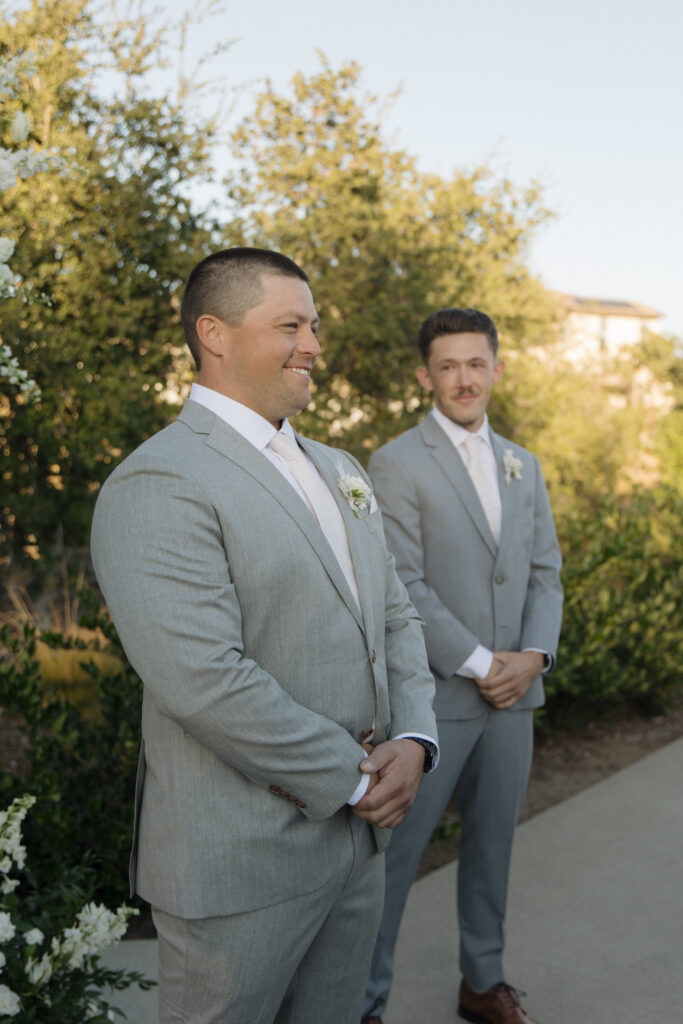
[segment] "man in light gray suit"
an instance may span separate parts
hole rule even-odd
[[[160,1024],[344,1024],[357,1021],[382,902],[384,846],[410,806],[423,776],[437,757],[432,681],[419,620],[396,574],[368,479],[350,456],[297,436],[286,419],[310,402],[310,375],[320,351],[316,335],[318,319],[305,273],[288,258],[268,250],[232,249],[213,254],[195,267],[185,288],[180,314],[199,374],[178,420],[143,444],[116,469],[102,489],[93,521],[92,554],[96,573],[127,654],[145,684],[131,885],[152,907],[159,938]]]
[[[394,949],[405,901],[425,847],[454,790],[462,822],[458,875],[461,981],[458,1011],[463,1019],[491,1024],[522,1024],[529,1021],[515,989],[506,983],[502,962],[509,863],[514,830],[527,785],[532,753],[533,709],[544,703],[541,675],[553,666],[561,621],[560,557],[549,501],[538,461],[533,455],[490,430],[485,412],[492,388],[503,375],[495,326],[487,315],[470,309],[443,309],[427,318],[417,337],[423,362],[417,376],[424,389],[434,393],[435,407],[421,424],[375,452],[368,468],[383,513],[387,540],[411,599],[424,620],[428,658],[436,680],[435,702],[441,747],[440,770],[426,780],[413,807],[393,836],[387,854],[385,907],[366,994],[363,1021],[380,1024],[391,985]]]

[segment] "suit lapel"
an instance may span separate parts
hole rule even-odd
[[[491,430],[492,445],[495,454],[501,503],[501,517],[500,548],[506,543],[513,531],[519,501],[523,488],[522,481],[511,481],[510,485],[506,485],[505,481],[504,458],[504,449],[508,446],[506,440]]]
[[[342,462],[346,471],[353,472],[354,467],[345,460],[341,451],[335,459],[331,454],[325,451],[297,434],[297,440],[314,463],[333,496],[342,516],[346,532],[358,590],[360,603],[366,632],[371,633],[373,620],[371,596],[372,588],[368,567],[368,560],[364,542],[366,535],[340,490],[337,482],[339,474],[336,462]],[[355,600],[352,601],[353,606],[357,608]]]
[[[206,444],[246,472],[267,490],[296,524],[321,561],[332,582],[349,608],[362,630],[364,626],[360,611],[337,560],[317,521],[303,501],[284,477],[251,443],[214,413],[197,403],[188,400],[178,418],[185,423],[196,433],[204,435]],[[319,461],[304,444],[307,452],[319,467]],[[329,472],[325,472],[324,476],[329,485]],[[356,559],[351,549],[356,571]],[[360,579],[357,579],[361,593]]]
[[[433,457],[443,472],[482,538],[493,554],[497,555],[498,549],[476,490],[462,459],[449,439],[432,416],[428,416],[417,426]]]

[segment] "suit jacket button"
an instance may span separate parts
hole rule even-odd
[[[373,664],[376,662],[376,653],[374,649],[373,649],[371,653],[371,660]]]
[[[505,582],[505,578],[503,575],[499,575],[495,577],[495,583],[499,585],[503,584]]]

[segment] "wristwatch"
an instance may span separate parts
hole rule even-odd
[[[414,736],[408,736],[409,739],[423,747],[425,754],[423,772],[427,773],[431,771],[433,766],[437,750],[436,746],[430,741]]]

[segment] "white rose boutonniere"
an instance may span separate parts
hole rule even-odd
[[[511,480],[522,480],[522,461],[513,454],[513,449],[508,448],[504,450],[503,462],[505,474],[505,482],[506,486],[510,485]]]
[[[337,482],[339,489],[351,508],[356,518],[360,518],[360,512],[371,502],[372,491],[369,485],[362,477],[350,474],[345,471],[341,462],[338,462],[337,467],[339,474]]]

